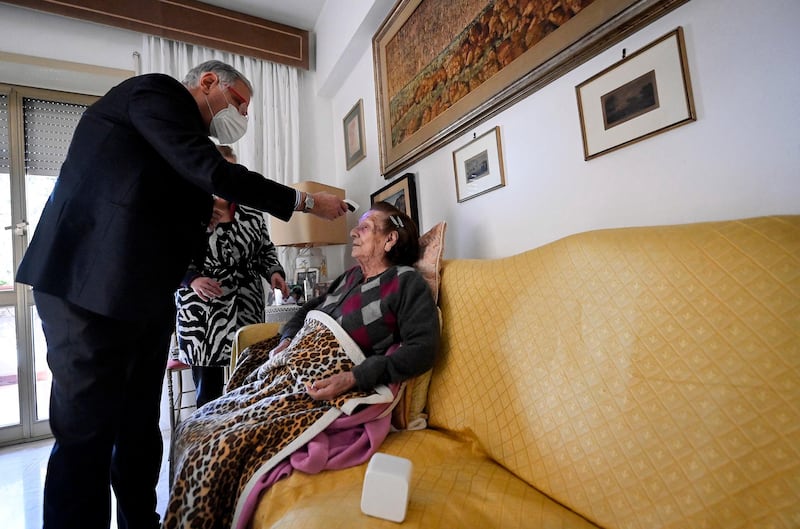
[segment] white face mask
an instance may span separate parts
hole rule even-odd
[[[221,144],[228,144],[236,142],[246,133],[248,121],[246,117],[240,114],[237,108],[232,104],[228,102],[228,106],[213,115],[210,125],[210,134],[218,139]],[[205,98],[210,111],[212,111],[209,103],[207,97]]]

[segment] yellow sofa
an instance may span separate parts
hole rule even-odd
[[[405,528],[604,528],[609,529],[800,528],[800,216],[779,216],[722,222],[595,231],[575,235],[515,256],[496,260],[449,260],[443,265],[440,302],[443,318],[443,348],[433,371],[428,394],[428,429],[392,433],[379,451],[411,459],[413,470]],[[295,473],[266,492],[255,514],[253,528],[394,528],[399,524],[361,514],[360,497],[366,465],[314,475]],[[276,330],[267,326],[242,330],[240,346]]]

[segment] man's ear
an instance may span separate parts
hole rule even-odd
[[[199,81],[199,85],[202,90],[205,94],[208,94],[214,85],[214,83],[218,81],[218,77],[215,73],[211,72],[204,72],[200,77]]]

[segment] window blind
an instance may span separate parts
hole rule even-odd
[[[74,132],[83,113],[88,107],[83,105],[30,98],[23,98],[24,131],[25,143],[25,162],[26,174],[45,176],[57,176],[67,153]]]

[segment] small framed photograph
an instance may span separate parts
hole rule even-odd
[[[314,285],[313,290],[313,298],[326,295],[328,291],[330,286],[330,282],[321,282]]]
[[[419,229],[419,221],[418,214],[417,199],[413,173],[405,173],[395,180],[370,195],[371,205],[382,200],[393,205],[411,217],[414,221]]]
[[[682,27],[674,30],[604,70],[577,86],[576,90],[583,142],[585,161],[696,120],[696,118]]]
[[[363,98],[359,100],[348,113],[343,120],[346,167],[349,170],[366,157],[365,146],[363,110]]]
[[[455,172],[457,200],[460,203],[480,195],[505,186],[505,180],[499,127],[494,127],[493,129],[474,139],[464,146],[453,152],[453,159]]]
[[[318,283],[320,278],[319,275],[320,272],[318,268],[309,268],[305,269],[299,270],[295,272],[295,283],[301,286],[303,286],[306,279],[311,283],[312,287]]]

